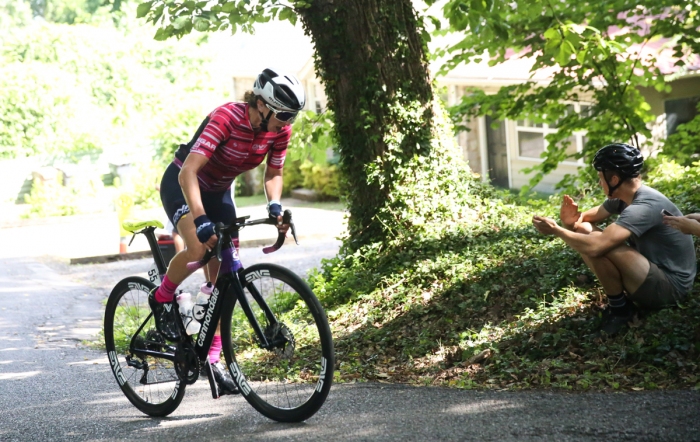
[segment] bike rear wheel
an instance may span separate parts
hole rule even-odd
[[[152,282],[140,277],[127,277],[118,283],[110,294],[105,311],[104,326],[105,345],[112,371],[121,389],[131,403],[144,413],[151,416],[165,416],[173,412],[179,405],[185,393],[185,385],[178,379],[173,362],[167,359],[146,355],[138,350],[148,350],[172,354],[174,350],[157,330],[148,302],[148,295],[155,286]]]
[[[332,336],[326,315],[320,303],[304,281],[288,269],[272,264],[258,264],[243,270],[239,275],[247,299],[253,314],[265,336],[273,345],[267,349],[262,348],[260,341],[239,303],[229,312],[224,312],[221,323],[223,350],[231,375],[248,402],[266,417],[283,422],[299,422],[307,419],[317,412],[324,402],[331,388],[334,368],[334,354]]]

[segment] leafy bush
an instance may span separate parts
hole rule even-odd
[[[288,159],[285,160],[284,171],[284,182],[283,195],[288,197],[291,192],[294,189],[303,187],[303,176],[301,170],[302,160]]]
[[[0,158],[15,158],[38,154],[45,158],[66,157],[89,150],[108,150],[115,155],[142,157],[154,144],[160,156],[166,157],[179,142],[187,141],[216,100],[216,94],[206,73],[209,60],[208,49],[195,39],[178,42],[155,42],[140,27],[124,32],[106,21],[93,25],[62,25],[35,21],[23,26],[10,27],[5,33],[0,54],[0,111],[6,124],[0,125]],[[195,70],[191,69],[194,64],[201,67]]]
[[[330,164],[328,160],[328,152],[334,148],[334,141],[332,113],[327,111],[321,114],[317,114],[311,111],[301,112],[294,124],[288,150],[288,154],[284,170],[284,194],[288,195],[292,189],[301,187],[314,190],[323,197],[336,198],[340,197],[340,180],[338,168],[335,164]]]
[[[62,185],[63,177],[59,174],[58,179],[45,182],[39,179],[34,180],[29,194],[25,195],[25,203],[29,204],[29,208],[21,217],[26,218],[37,218],[53,216],[66,216],[89,213],[95,213],[111,208],[111,206],[100,176],[84,173],[72,177],[68,186]]]
[[[148,163],[141,163],[136,165],[136,172],[132,179],[133,191],[130,192],[133,198],[133,204],[142,208],[146,208],[161,207],[161,202],[159,189],[161,181],[165,168],[160,161],[153,161]]]
[[[546,200],[526,200],[474,181],[468,195],[457,195],[453,202],[460,212],[453,222],[426,222],[422,229],[408,230],[356,249],[344,246],[338,257],[324,261],[323,268],[308,279],[327,310],[335,339],[340,380],[376,379],[471,388],[552,388],[581,390],[681,388],[700,388],[700,366],[697,359],[700,349],[700,300],[695,292],[682,309],[669,309],[647,316],[616,338],[604,340],[596,334],[599,314],[606,301],[599,284],[578,255],[557,238],[539,235],[530,223],[533,213],[556,217],[560,200],[558,195]],[[686,168],[665,160],[647,176],[647,183],[666,193],[686,213],[700,207],[697,188],[700,176],[700,162]],[[579,202],[583,210],[599,203],[605,198],[600,191]]]
[[[302,177],[302,187],[313,190],[325,197],[336,198],[340,197],[339,172],[336,165],[322,164],[316,164],[310,161],[307,161],[300,165],[300,170]]]
[[[665,140],[662,155],[673,159],[680,164],[689,166],[692,162],[697,161],[700,154],[700,104],[698,104],[698,114],[690,121],[684,124],[678,126],[677,131],[671,135]]]

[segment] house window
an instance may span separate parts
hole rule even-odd
[[[697,106],[700,101],[700,96],[665,101],[664,105],[665,107],[667,132],[667,136],[669,136],[676,132],[679,125],[690,122],[698,113]]]
[[[519,156],[526,158],[540,159],[542,154],[545,150],[547,143],[545,136],[557,131],[557,124],[536,123],[529,120],[518,120],[516,123]],[[575,133],[565,141],[567,155],[573,155],[582,150],[585,143],[585,135],[582,133]],[[570,104],[567,108],[567,112],[588,112],[589,106],[576,103]]]

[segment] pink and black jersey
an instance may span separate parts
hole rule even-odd
[[[239,174],[257,167],[267,155],[267,166],[278,169],[283,168],[287,147],[291,134],[291,126],[285,126],[278,133],[270,132],[255,132],[252,128],[248,114],[249,104],[233,102],[217,107],[204,121],[191,142],[180,146],[175,154],[174,163],[181,167],[187,156],[192,153],[206,156],[209,160],[198,173],[200,189],[206,192],[215,192],[227,190]]]

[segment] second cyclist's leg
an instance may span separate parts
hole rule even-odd
[[[221,362],[222,343],[220,323],[217,326],[208,355],[209,359],[215,379],[218,385],[220,394],[239,394],[240,392],[231,378],[227,369]],[[230,191],[222,193],[220,202],[211,208],[210,215],[213,219],[221,220],[225,224],[230,225],[236,217],[236,210]],[[205,274],[208,280],[215,285],[221,263],[217,260],[211,260],[205,268]],[[232,241],[237,253],[239,244],[237,231],[232,236]]]

